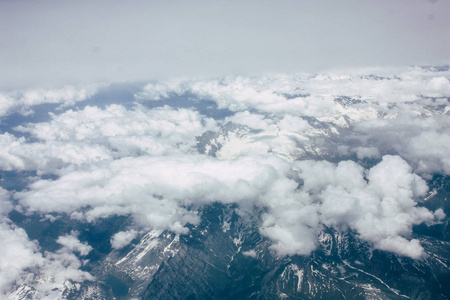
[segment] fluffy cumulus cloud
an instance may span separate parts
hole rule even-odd
[[[450,72],[445,69],[441,72],[432,72],[426,68],[417,67],[404,70],[364,70],[364,72],[351,72],[331,74],[299,74],[292,76],[276,74],[254,77],[230,77],[212,80],[179,80],[147,85],[142,92],[135,94],[136,99],[143,101],[150,100],[160,100],[174,94],[193,93],[201,98],[215,101],[222,108],[227,108],[234,111],[256,110],[261,112],[278,113],[295,112],[299,114],[325,118],[332,112],[340,112],[356,118],[367,117],[371,115],[371,109],[365,112],[357,109],[363,106],[367,108],[374,108],[389,110],[389,104],[403,105],[418,102],[423,98],[444,98],[450,96],[450,82],[448,78]],[[336,97],[342,96],[352,98],[371,105],[354,105],[344,107],[334,101]]]
[[[380,156],[380,152],[378,148],[376,147],[366,147],[360,146],[352,149],[352,151],[356,153],[358,159],[371,158],[379,158]]]
[[[205,131],[216,128],[215,121],[189,109],[174,109],[167,106],[161,108],[150,110],[142,106],[137,106],[133,109],[129,110],[120,105],[110,105],[104,109],[88,106],[82,110],[70,110],[59,115],[51,114],[53,120],[42,123],[34,123],[18,126],[15,130],[31,134],[38,142],[31,142],[23,137],[18,138],[9,133],[0,134],[0,167],[4,170],[36,170],[53,173],[59,169],[71,165],[81,165],[128,156],[149,155],[162,155],[189,152],[195,145],[195,136],[199,135]]]
[[[0,217],[5,216],[13,209],[13,206],[11,202],[10,201],[10,192],[1,187],[0,188]]]
[[[385,152],[393,152],[397,153],[406,159],[416,168],[417,172],[425,174],[431,174],[437,172],[443,172],[450,175],[450,149],[448,146],[450,143],[450,136],[447,131],[450,125],[449,113],[434,115],[427,117],[421,117],[408,111],[400,114],[394,119],[378,119],[361,122],[354,127],[357,134],[362,134],[361,138],[369,140],[372,145],[369,149],[374,149],[374,154],[377,154],[377,150]],[[354,150],[361,156],[361,147]],[[368,154],[366,150],[362,154]]]
[[[273,241],[272,249],[280,256],[300,254],[298,255],[308,255],[317,248],[318,243],[317,238],[318,231],[320,230],[320,223],[319,216],[317,212],[317,207],[312,203],[307,195],[301,195],[286,201],[283,198],[281,205],[275,199],[270,205],[270,211],[263,215],[263,223],[260,232]]]
[[[99,87],[97,84],[84,87],[66,86],[62,88],[52,89],[35,89],[19,92],[19,91],[8,93],[0,93],[0,118],[14,113],[19,113],[25,115],[33,113],[32,107],[41,104],[60,104],[60,107],[75,105],[78,102],[85,101],[96,93]]]
[[[1,169],[10,171],[17,170],[38,170],[41,172],[55,172],[59,169],[65,166],[86,164],[111,158],[111,151],[102,145],[96,144],[91,144],[72,142],[65,143],[57,142],[36,142],[30,143],[25,137],[16,137],[9,133],[0,134],[0,144],[2,147],[0,151],[0,165]]]
[[[0,234],[3,245],[0,251],[0,294],[4,296],[8,292],[9,292],[13,284],[18,283],[26,282],[32,275],[27,276],[26,269],[39,267],[43,265],[44,259],[38,251],[38,247],[35,242],[30,241],[24,229],[22,229],[15,226],[3,218],[0,227]]]
[[[86,255],[91,249],[88,245],[80,243],[74,236],[63,236],[58,239],[58,243],[64,245],[61,249],[55,252],[49,252],[41,253],[39,245],[36,241],[31,241],[26,233],[24,229],[16,227],[8,218],[3,218],[0,224],[0,236],[3,243],[0,252],[0,297],[6,297],[16,290],[26,289],[31,291],[38,298],[59,298],[64,289],[64,285],[69,280],[73,282],[81,282],[87,280],[94,280],[93,276],[87,272],[79,270],[83,263],[71,252],[75,251],[82,255]]]
[[[111,105],[103,109],[96,107],[88,106],[84,109],[80,111],[74,111],[70,110],[62,114],[58,115],[52,114],[52,122],[44,123],[31,124],[25,127],[21,126],[18,130],[29,132],[39,139],[47,141],[51,140],[68,141],[93,140],[94,142],[103,137],[107,138],[136,136],[139,137],[159,137],[168,139],[163,144],[180,143],[187,140],[187,138],[200,134],[206,129],[201,122],[209,123],[207,125],[212,126],[214,121],[206,118],[202,119],[198,112],[187,109],[174,109],[167,106],[151,110],[147,109],[142,106],[138,106],[131,110],[126,109],[123,105]]]
[[[308,254],[317,248],[318,240],[318,233],[324,226],[333,227],[338,230],[352,229],[358,234],[360,238],[372,244],[375,248],[389,251],[415,258],[419,258],[425,253],[418,240],[409,240],[413,225],[438,221],[443,217],[441,209],[433,213],[425,208],[417,206],[415,199],[424,195],[428,189],[426,184],[422,178],[412,172],[411,168],[404,160],[397,156],[384,156],[381,162],[369,170],[365,170],[355,162],[349,161],[343,161],[338,164],[334,164],[324,161],[303,161],[294,163],[294,167],[303,184],[300,192],[292,191],[290,195],[285,195],[268,203],[270,210],[265,214],[261,232],[275,242],[272,248],[282,255],[303,254]]]
[[[83,256],[88,254],[92,248],[85,243],[81,243],[76,237],[76,233],[59,237],[56,241],[63,247],[55,252],[43,252],[37,241],[30,240],[25,230],[15,225],[8,217],[8,213],[12,211],[14,206],[10,198],[11,192],[0,187],[0,238],[3,244],[0,251],[0,297],[14,296],[14,292],[26,290],[29,291],[38,298],[58,298],[64,290],[64,284],[69,280],[74,282],[94,279],[89,273],[80,270],[82,263],[73,252],[75,252]]]
[[[78,233],[73,231],[72,230],[71,235],[67,235],[61,236],[55,241],[59,244],[60,244],[67,249],[73,252],[78,252],[81,256],[85,256],[89,254],[89,253],[92,249],[91,245],[90,247],[85,241],[85,243],[81,243],[78,239],[77,237]]]
[[[113,104],[100,107],[89,104],[82,109],[55,110],[46,122],[22,124],[0,134],[0,170],[14,172],[35,171],[23,190],[13,191],[0,188],[1,239],[8,241],[0,251],[1,273],[0,289],[3,294],[20,286],[28,286],[44,297],[56,297],[65,281],[93,280],[92,275],[80,270],[84,262],[79,258],[89,254],[93,247],[79,240],[77,232],[63,234],[56,239],[61,248],[53,253],[44,251],[7,217],[14,208],[25,214],[33,213],[42,215],[64,213],[77,222],[94,222],[99,219],[119,215],[132,216],[134,225],[113,235],[110,242],[113,249],[122,249],[147,229],[166,229],[179,234],[189,234],[189,225],[200,224],[202,206],[217,202],[236,205],[248,214],[258,210],[259,232],[271,241],[271,249],[279,255],[308,255],[320,245],[319,235],[326,228],[342,231],[351,230],[363,241],[378,249],[417,259],[424,256],[425,250],[412,235],[413,225],[433,224],[446,217],[442,210],[431,211],[419,204],[429,189],[423,179],[434,173],[450,174],[449,147],[449,71],[445,68],[437,70],[423,67],[404,70],[391,74],[375,74],[270,75],[255,77],[235,77],[207,80],[182,80],[150,84],[135,93],[136,103],[129,107]],[[89,92],[69,92],[66,96],[30,94],[16,107],[4,105],[1,112],[4,116],[14,111],[24,113],[34,105],[41,103],[73,104],[89,97]],[[202,105],[202,100],[218,112],[213,120]],[[252,252],[246,252],[250,257],[258,257]],[[175,103],[184,101],[181,109]]]
[[[444,172],[449,175],[448,149],[449,137],[446,131],[449,126],[450,71],[446,68],[415,67],[410,69],[353,71],[344,73],[288,76],[277,74],[254,77],[230,77],[212,80],[181,80],[150,84],[134,96],[139,101],[159,101],[172,95],[195,94],[198,98],[215,101],[219,108],[226,108],[236,113],[227,120],[259,130],[281,131],[297,144],[303,144],[314,152],[322,154],[326,151],[331,152],[324,143],[318,145],[316,137],[323,133],[328,139],[332,133],[339,133],[341,138],[348,137],[340,143],[348,145],[339,149],[340,153],[354,153],[358,159],[378,159],[384,153],[395,153],[401,155],[420,173]],[[321,122],[323,127],[310,126],[314,122]],[[313,135],[315,140],[308,144],[302,140],[310,140]],[[330,131],[325,132],[326,125]]]
[[[296,164],[304,181],[304,190],[309,192],[317,205],[317,210],[322,224],[337,228],[350,228],[356,231],[360,238],[373,244],[375,248],[394,252],[416,258],[422,257],[424,251],[417,240],[407,240],[412,232],[413,225],[432,222],[441,218],[441,210],[434,213],[422,207],[418,207],[415,199],[423,197],[428,188],[423,179],[412,172],[411,168],[404,160],[397,156],[384,156],[381,162],[366,172],[356,163],[349,161],[345,161],[336,165],[326,162],[304,161]]]
[[[184,234],[188,232],[186,224],[196,224],[200,221],[197,212],[188,207],[214,202],[237,203],[243,206],[254,205],[270,209],[263,217],[262,233],[274,241],[273,249],[281,255],[308,254],[317,248],[317,237],[323,225],[338,229],[349,228],[356,231],[360,238],[371,243],[378,249],[387,250],[416,258],[423,256],[423,250],[417,241],[406,240],[411,234],[413,225],[433,222],[438,219],[433,212],[417,205],[415,199],[425,194],[427,187],[423,179],[413,173],[411,167],[399,156],[384,156],[382,161],[367,172],[355,162],[345,161],[335,165],[325,161],[303,161],[294,163],[293,168],[283,160],[271,157],[243,158],[230,161],[220,161],[201,156],[193,157],[182,156],[177,158],[131,158],[118,160],[106,165],[92,169],[69,173],[56,180],[40,180],[31,184],[28,190],[15,195],[28,211],[69,213],[73,218],[90,221],[114,215],[132,214],[142,227],[163,228]],[[127,232],[113,238],[112,244],[115,249],[123,245],[133,236]],[[78,244],[65,237],[63,242],[74,247]],[[299,181],[303,181],[303,186],[298,189]]]
[[[184,226],[188,223],[196,224],[200,220],[195,211],[186,209],[189,205],[212,203],[216,201],[227,203],[236,203],[257,201],[262,193],[277,194],[276,188],[287,180],[290,184],[289,188],[296,187],[295,182],[286,178],[285,173],[289,173],[289,165],[279,159],[269,158],[262,160],[258,158],[246,157],[233,161],[220,161],[204,156],[183,155],[176,157],[148,157],[126,158],[99,165],[92,165],[86,170],[70,172],[56,180],[40,180],[31,184],[28,191],[18,192],[16,196],[29,211],[71,213],[73,218],[85,219],[89,221],[117,214],[133,214],[142,225],[149,225],[153,227],[167,228],[179,233],[188,233]],[[91,208],[80,214],[80,208]]]
[[[138,232],[135,230],[131,230],[127,231],[122,231],[115,234],[111,239],[111,244],[112,248],[116,249],[120,249],[126,246],[137,236]]]

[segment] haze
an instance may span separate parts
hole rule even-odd
[[[313,72],[344,68],[392,66],[422,64],[444,64],[450,61],[450,1],[411,1],[132,1],[0,1],[0,89],[100,82],[145,80],[181,76],[202,76],[272,72]]]

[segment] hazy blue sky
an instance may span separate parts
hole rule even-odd
[[[215,75],[261,72],[312,72],[331,69],[342,68],[421,64],[441,64],[450,62],[450,0],[371,1],[10,1],[0,0],[0,89],[32,85],[60,85],[66,83],[83,83],[98,81],[157,79],[170,76]]]

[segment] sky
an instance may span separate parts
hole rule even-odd
[[[207,76],[269,72],[315,72],[345,68],[400,66],[423,64],[444,64],[450,62],[450,2],[441,0],[415,1],[203,1],[2,1],[0,7],[0,89],[4,89],[99,82],[148,80],[185,76]]]

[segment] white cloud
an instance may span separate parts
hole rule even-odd
[[[343,161],[336,165],[326,161],[301,161],[294,164],[294,168],[298,169],[300,177],[303,179],[303,185],[302,190],[308,192],[317,193],[330,185],[337,186],[341,186],[344,188],[350,189],[354,187],[362,188],[365,184],[362,174],[363,174],[363,168],[354,162],[350,161]]]
[[[271,129],[273,123],[273,119],[267,118],[263,115],[254,113],[250,113],[248,110],[242,112],[238,112],[231,116],[226,118],[224,122],[224,123],[231,122],[247,126],[253,129],[257,129],[266,130]]]
[[[107,164],[93,165],[89,169],[67,173],[55,181],[41,180],[31,184],[29,191],[19,192],[14,195],[28,211],[75,213],[76,217],[90,221],[111,215],[132,214],[141,226],[168,229],[181,234],[187,233],[186,224],[196,224],[200,221],[195,210],[186,208],[190,205],[201,205],[214,202],[235,203],[247,206],[251,203],[257,206],[270,208],[263,218],[262,233],[274,241],[273,248],[279,255],[308,254],[317,248],[317,236],[323,225],[355,230],[361,238],[373,244],[376,248],[385,249],[386,240],[407,242],[413,225],[433,222],[436,218],[434,214],[425,208],[416,206],[415,197],[423,196],[427,189],[425,182],[418,176],[412,173],[411,167],[398,156],[384,156],[382,162],[365,173],[362,167],[352,161],[343,161],[336,165],[323,161],[303,161],[294,163],[294,170],[283,160],[268,156],[256,158],[244,157],[231,161],[221,161],[206,157],[189,155],[176,157],[144,157],[120,159]],[[423,249],[414,247],[407,255],[418,259],[416,253],[423,253]],[[304,183],[301,190],[297,190],[298,182],[294,178],[300,178]],[[80,215],[82,207],[85,212]]]
[[[398,156],[384,156],[382,161],[367,172],[367,182],[365,182],[363,169],[354,162],[342,162],[337,165],[321,162],[299,162],[297,165],[300,171],[300,176],[305,181],[304,190],[309,191],[319,207],[318,212],[324,225],[331,226],[342,229],[348,227],[356,231],[360,238],[373,244],[376,248],[390,251],[416,258],[420,258],[424,252],[418,241],[406,239],[411,235],[413,225],[431,222],[440,218],[424,207],[418,207],[414,199],[424,195],[428,188],[423,179],[411,172],[411,167]],[[438,216],[442,212],[435,212]]]
[[[120,249],[126,246],[137,236],[138,232],[135,230],[130,230],[128,231],[122,231],[115,234],[111,239],[111,245],[113,249]]]
[[[449,71],[431,71],[426,68],[415,67],[406,69],[366,70],[353,71],[349,73],[323,74],[313,76],[303,74],[290,76],[275,74],[256,77],[231,77],[209,80],[186,80],[170,81],[159,83],[157,88],[150,85],[140,94],[142,102],[148,92],[154,99],[160,90],[165,90],[158,99],[166,97],[171,94],[193,93],[201,99],[214,100],[220,108],[228,108],[236,113],[225,120],[285,136],[282,142],[289,149],[288,143],[293,143],[299,151],[287,151],[301,157],[304,152],[316,155],[331,155],[340,154],[349,141],[353,143],[353,147],[346,149],[357,154],[358,158],[378,158],[386,153],[402,155],[420,174],[439,172],[450,174],[448,146],[449,138],[446,129],[450,126],[448,98],[450,94],[450,87],[448,83]],[[271,144],[277,144],[273,138],[267,139],[239,140],[233,139],[232,144],[224,146],[226,154],[220,157],[229,158],[244,154],[263,153],[272,150]],[[325,122],[313,128],[309,123],[318,121]],[[319,137],[324,137],[326,142],[318,142]],[[334,134],[340,137],[329,139]],[[354,140],[359,140],[360,144],[354,144]],[[338,144],[328,144],[332,140]]]
[[[95,142],[103,137],[107,138],[123,136],[141,136],[158,137],[166,138],[168,141],[177,143],[193,137],[197,134],[201,134],[205,128],[202,124],[203,121],[209,126],[213,126],[214,122],[212,119],[204,118],[195,111],[187,109],[174,109],[167,106],[150,110],[142,106],[138,106],[131,110],[128,110],[124,107],[120,105],[110,105],[103,110],[97,107],[87,106],[84,110],[75,111],[71,110],[59,115],[52,114],[52,121],[45,123],[30,124],[27,126],[22,126],[18,128],[22,131],[29,132],[39,139],[47,141],[53,140],[64,141],[71,141],[92,140]]]
[[[426,69],[418,68],[407,68],[409,69],[365,70],[343,74],[323,74],[317,75],[299,74],[290,76],[279,74],[274,74],[255,77],[231,77],[209,80],[205,79],[168,81],[149,85],[140,93],[135,96],[140,100],[153,99],[160,100],[172,94],[194,93],[201,99],[214,100],[220,108],[226,108],[232,111],[247,114],[248,118],[244,119],[237,113],[232,119],[255,124],[261,128],[265,127],[258,114],[269,114],[280,118],[286,114],[297,116],[307,116],[314,117],[322,121],[332,122],[337,125],[344,126],[352,123],[375,119],[385,116],[392,116],[402,111],[417,110],[419,114],[425,112],[428,106],[433,105],[433,100],[428,97],[445,99],[450,96],[449,71],[430,72]],[[335,101],[335,97],[347,97],[350,103]],[[257,124],[255,117],[260,119]],[[346,120],[341,119],[344,115]]]
[[[416,258],[423,257],[424,251],[418,240],[411,238],[413,225],[431,224],[446,217],[442,209],[433,212],[417,205],[417,200],[424,197],[428,187],[420,176],[440,172],[450,174],[450,137],[446,130],[450,125],[448,102],[449,92],[447,72],[437,74],[418,68],[382,78],[366,75],[269,75],[258,77],[230,77],[219,80],[183,80],[149,85],[134,97],[140,101],[159,101],[173,94],[193,93],[235,113],[223,120],[213,120],[192,109],[177,109],[167,106],[150,109],[138,104],[130,109],[120,105],[109,105],[103,109],[94,106],[52,114],[49,122],[22,124],[14,129],[30,134],[30,138],[17,137],[7,132],[0,134],[0,170],[36,170],[38,176],[46,172],[58,174],[57,180],[33,178],[25,190],[11,194],[25,213],[66,213],[81,222],[91,222],[114,215],[132,215],[137,227],[116,234],[110,241],[113,249],[121,249],[136,237],[139,229],[162,228],[181,234],[188,234],[188,225],[200,223],[199,207],[216,202],[239,204],[241,210],[257,208],[265,213],[261,216],[260,232],[272,241],[271,249],[279,255],[308,255],[318,247],[320,231],[326,226],[344,231],[350,229],[361,239],[378,249]],[[9,272],[0,275],[0,292],[7,293],[13,285],[26,284],[33,286],[44,297],[58,297],[65,280],[92,280],[93,276],[80,270],[82,263],[73,252],[86,256],[92,247],[79,241],[76,233],[61,236],[56,240],[63,248],[53,253],[41,253],[36,242],[30,241],[24,231],[3,217],[0,233],[8,243],[0,254],[0,261]],[[22,100],[13,105],[14,95],[4,95],[0,115],[15,112],[26,113],[39,103],[54,103],[70,105],[88,98],[91,94],[70,88],[61,90],[28,92],[20,96]],[[196,137],[208,130],[220,131],[219,125],[228,121],[247,126],[242,135],[232,132],[215,140],[222,145],[214,158],[196,153]],[[338,161],[354,153],[359,158],[383,159],[368,171],[353,161],[327,162],[324,157]],[[11,210],[10,192],[0,188],[0,214],[6,216]],[[39,284],[33,283],[36,278],[52,278]],[[315,160],[301,160],[312,153]],[[19,259],[12,256],[16,251],[21,255]],[[255,256],[254,252],[248,251],[244,255]]]
[[[13,206],[11,202],[9,201],[10,199],[10,192],[1,187],[0,188],[0,218],[3,216],[5,216],[12,210]]]
[[[375,147],[357,147],[351,150],[357,154],[357,158],[359,159],[370,158],[379,158],[380,156],[380,151]]]
[[[0,117],[3,117],[13,113],[19,113],[25,115],[33,113],[32,107],[41,104],[61,104],[60,107],[75,105],[78,102],[84,101],[93,96],[98,91],[98,85],[91,85],[83,87],[67,86],[57,89],[35,89],[22,92],[16,92],[8,94],[0,94]]]
[[[30,143],[24,137],[17,138],[13,135],[8,133],[0,134],[0,169],[9,171],[14,170],[37,170],[44,172],[56,173],[58,169],[65,167],[71,164],[76,165],[80,165],[99,161],[112,158],[111,151],[102,145],[74,142],[62,142],[56,141],[44,142],[36,142]]]
[[[376,245],[378,249],[396,253],[402,255],[411,257],[416,259],[422,257],[424,253],[423,247],[422,247],[417,239],[413,239],[409,241],[408,240],[398,236],[388,237],[383,239],[379,241]]]
[[[383,79],[379,80],[363,75],[332,75],[318,76],[306,82],[307,87],[306,89],[314,94],[328,94],[341,95],[358,98],[371,102],[388,103],[407,103],[415,101],[419,99],[423,96],[428,97],[444,97],[450,95],[450,91],[449,87],[445,85],[446,77],[437,77],[431,76],[420,70],[410,69],[403,73],[396,74],[396,76],[388,75]]]
[[[12,224],[9,220],[2,218],[0,224],[0,237],[2,241],[2,247],[0,247],[0,295],[6,296],[14,283],[20,284],[33,276],[31,274],[27,275],[26,269],[39,267],[44,264],[44,259],[38,251],[38,245],[34,242],[30,241],[26,233],[23,229],[19,228]]]
[[[35,296],[39,298],[57,298],[62,296],[67,280],[81,282],[87,280],[94,280],[93,276],[87,272],[79,270],[82,264],[72,251],[80,252],[81,255],[87,255],[92,248],[84,243],[81,243],[74,235],[69,235],[61,237],[56,241],[64,246],[56,252],[46,252],[42,255],[37,241],[30,241],[25,231],[21,228],[16,227],[9,219],[2,218],[0,225],[0,237],[3,244],[0,250],[0,297],[6,297],[22,286],[26,286],[34,290]]]
[[[142,93],[136,94],[136,98],[141,100],[152,99],[160,100],[167,97],[171,94],[182,94],[188,92],[197,95],[202,99],[214,100],[220,108],[227,108],[233,111],[242,111],[253,109],[270,113],[286,113],[306,115],[318,117],[325,117],[327,112],[338,112],[358,116],[364,115],[364,110],[354,111],[361,107],[368,108],[368,104],[375,108],[378,104],[395,103],[411,103],[423,97],[441,98],[450,96],[450,87],[448,78],[449,72],[431,73],[425,69],[417,68],[407,69],[387,69],[380,74],[381,69],[365,70],[344,74],[321,74],[317,75],[299,74],[289,76],[281,74],[275,74],[253,77],[228,77],[210,80],[206,79],[169,81],[147,85]],[[366,102],[362,102],[343,107],[333,102],[335,96],[344,96]],[[396,72],[393,76],[390,72]]]
[[[40,298],[56,299],[61,297],[65,289],[65,285],[69,281],[76,282],[91,281],[96,279],[89,273],[80,269],[83,264],[76,256],[65,248],[64,248],[54,252],[45,252],[45,261],[36,274],[37,281],[34,281],[28,284],[39,293],[36,295]]]
[[[317,248],[318,242],[317,236],[320,228],[319,217],[316,206],[310,202],[307,196],[302,195],[299,197],[291,198],[287,202],[281,197],[272,199],[270,206],[270,210],[267,214],[263,215],[263,223],[260,230],[262,234],[268,237],[273,243],[271,247],[279,256],[292,255],[308,255]],[[278,204],[281,200],[282,204]]]
[[[450,119],[448,114],[439,114],[428,116],[418,116],[411,113],[402,113],[394,119],[381,119],[364,122],[356,125],[355,130],[357,134],[363,134],[361,138],[369,141],[382,152],[390,152],[394,151],[406,159],[415,168],[417,172],[424,174],[429,173],[442,172],[450,175],[450,149],[448,146],[450,143],[450,135],[446,132],[450,125]]]
[[[92,249],[93,248],[86,243],[86,242],[82,243],[77,239],[78,233],[73,231],[72,231],[70,235],[66,235],[58,237],[59,238],[55,241],[60,244],[69,250],[73,252],[74,251],[78,252],[81,256],[85,256],[89,254],[89,253]]]
[[[21,287],[26,286],[32,289],[38,298],[55,298],[60,297],[64,289],[64,285],[67,280],[78,282],[86,280],[92,280],[95,278],[90,273],[79,270],[82,264],[79,260],[72,252],[74,251],[78,252],[83,256],[87,255],[92,249],[88,244],[79,242],[74,231],[70,235],[60,236],[56,241],[64,247],[55,252],[48,252],[42,253],[37,241],[31,241],[24,229],[18,227],[5,216],[13,207],[9,201],[9,193],[0,187],[0,239],[2,243],[0,250],[0,298],[7,297],[15,290]]]
[[[0,134],[0,169],[7,170],[37,170],[44,172],[56,173],[59,169],[72,165],[78,166],[126,156],[153,155],[166,155],[193,151],[196,144],[195,137],[207,130],[216,128],[215,121],[189,109],[174,109],[167,106],[151,110],[138,106],[131,110],[119,105],[112,105],[103,109],[88,106],[84,109],[79,111],[70,110],[59,115],[51,114],[52,120],[48,122],[38,123],[32,123],[20,126],[16,129],[30,134],[39,140],[33,143],[22,137],[18,138],[9,133]]]
[[[428,131],[424,131],[413,137],[407,142],[404,152],[405,157],[409,158],[417,163],[418,172],[429,173],[438,172],[442,170],[447,174],[450,174],[450,146],[450,135],[446,132],[442,132],[432,130]]]
[[[256,251],[252,249],[253,250],[244,251],[241,253],[245,256],[248,256],[254,258],[258,257],[257,256],[257,252]]]
[[[26,208],[32,211],[49,212],[53,211],[71,213],[88,206],[92,208],[85,213],[85,218],[90,220],[115,214],[132,214],[145,225],[170,229],[182,233],[186,233],[185,223],[198,223],[198,217],[194,211],[188,211],[184,206],[194,203],[200,204],[218,201],[229,203],[256,200],[260,194],[270,189],[277,180],[285,180],[281,172],[287,171],[288,165],[279,160],[267,159],[262,162],[255,158],[244,158],[233,161],[219,161],[203,156],[186,155],[175,157],[148,157],[126,158],[96,165],[92,164],[86,169],[78,171],[67,170],[67,174],[56,180],[39,180],[29,186],[30,190],[14,194]],[[286,169],[277,171],[274,167]]]
[[[23,169],[25,166],[25,161],[19,156],[15,154],[18,152],[25,140],[24,138],[17,138],[13,135],[8,133],[3,133],[5,134],[0,134],[0,167],[2,170],[6,170]]]

